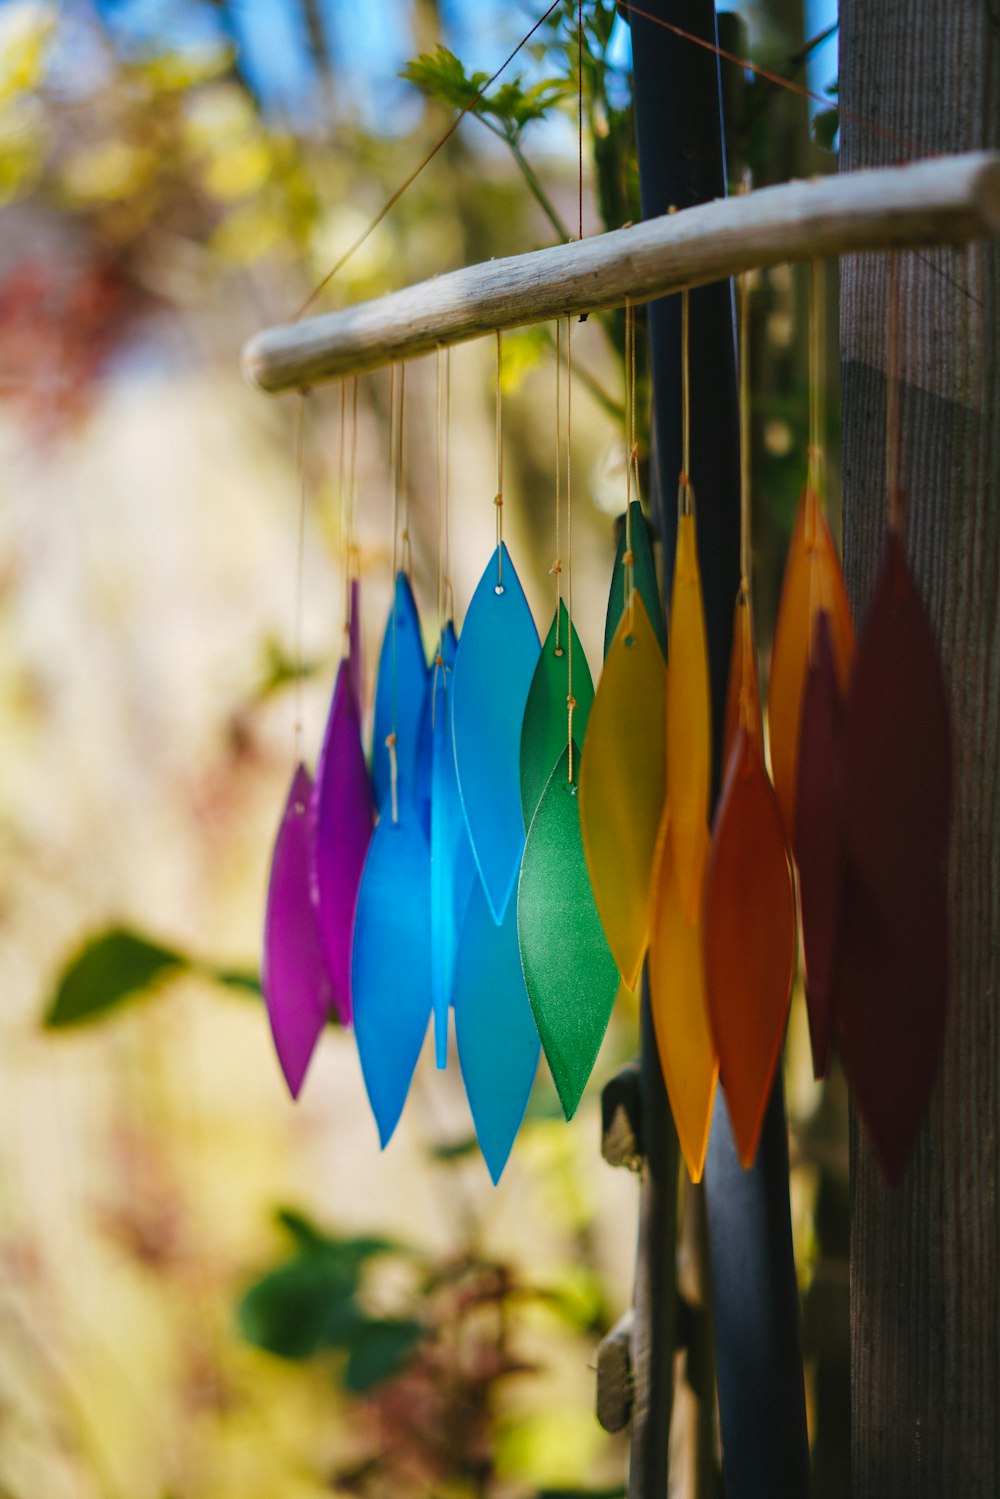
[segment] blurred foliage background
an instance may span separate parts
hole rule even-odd
[[[567,1127],[543,1075],[502,1185],[494,1190],[475,1149],[455,1058],[444,1076],[424,1057],[397,1138],[379,1155],[351,1039],[330,1027],[296,1108],[284,1096],[255,982],[268,857],[293,758],[294,615],[303,611],[305,744],[316,753],[339,650],[344,565],[337,392],[315,392],[305,411],[306,548],[301,605],[294,585],[298,478],[292,456],[293,399],[266,401],[241,382],[238,349],[259,326],[288,319],[534,20],[539,8],[490,0],[241,0],[8,0],[0,9],[0,825],[0,1496],[58,1499],[311,1499],[324,1494],[533,1496],[623,1494],[624,1440],[603,1435],[593,1418],[594,1348],[630,1300],[637,1187],[599,1159],[599,1086],[636,1048],[635,1008],[617,1014],[583,1108]],[[574,6],[562,5],[317,303],[332,307],[471,262],[551,243],[576,227]],[[813,1085],[799,996],[785,1054],[793,1153],[792,1195],[817,1495],[847,1492],[846,1107],[841,1082]],[[753,343],[758,613],[766,642],[805,460],[805,282],[780,268],[757,279]],[[595,669],[625,473],[621,319],[591,319],[575,336],[576,622]],[[554,388],[551,334],[537,329],[505,339],[508,539],[539,624],[551,611]],[[637,218],[627,31],[609,0],[586,0],[586,232]],[[453,351],[451,569],[460,616],[493,540],[493,346]],[[731,179],[764,182],[832,167],[835,117],[726,69]],[[361,382],[357,476],[368,687],[390,594],[389,376]],[[726,46],[821,90],[831,76],[828,5],[759,0],[723,20]],[[438,549],[434,361],[408,375],[406,469],[415,588],[432,636]],[[673,1492],[693,1495],[697,1479],[679,1428]]]

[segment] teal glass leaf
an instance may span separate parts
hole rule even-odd
[[[599,918],[588,874],[581,834],[577,785],[569,780],[569,750],[567,746],[552,773],[530,826],[523,855],[517,902],[519,944],[525,982],[541,1041],[567,1120],[575,1113],[607,1028],[619,982],[618,971]]]
[[[460,798],[455,763],[452,718],[454,663],[458,640],[450,620],[442,633],[439,653],[441,660],[432,669],[430,690],[432,750],[430,820],[431,878],[431,936],[433,1005],[436,1065],[443,1070],[447,1061],[448,1017],[453,995],[456,953],[470,890],[478,878]]]
[[[390,754],[385,742],[395,726],[398,787],[400,798],[412,795],[415,784],[420,728],[426,697],[428,673],[417,608],[409,579],[404,572],[398,572],[395,581],[394,602],[386,625],[379,662],[375,700],[372,752],[372,779],[375,804],[381,816],[389,803],[391,795]]]
[[[384,1149],[400,1117],[431,1013],[431,955],[430,922],[431,888],[430,851],[411,802],[401,804],[399,823],[384,815],[372,835],[359,890],[355,919],[351,974],[355,1032],[364,1081]]]
[[[647,523],[640,503],[634,499],[630,505],[634,586],[642,599],[665,659],[667,654],[667,638],[654,557]],[[604,645],[604,653],[606,657],[625,606],[627,581],[625,571],[626,527],[622,524],[607,608]]]
[[[494,1185],[499,1181],[524,1114],[538,1066],[540,1044],[523,977],[518,943],[517,903],[510,900],[502,925],[496,925],[482,886],[478,880],[473,885],[460,938],[455,969],[455,1021],[459,1061],[480,1146]]]
[[[501,922],[513,889],[524,843],[520,788],[519,754],[522,721],[540,646],[532,615],[506,548],[502,543],[485,569],[469,607],[458,648],[453,679],[453,729],[457,773],[463,809],[475,858],[495,919]],[[498,582],[499,556],[502,560],[502,585]]]
[[[520,742],[520,778],[523,825],[527,829],[556,762],[568,744],[569,647],[570,621],[565,604],[560,599],[557,654],[557,623],[555,614],[536,664],[525,709]],[[594,693],[593,681],[582,645],[574,626],[572,632],[573,693],[576,704],[573,715],[573,738],[582,745]]]

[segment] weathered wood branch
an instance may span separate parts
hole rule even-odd
[[[242,364],[249,379],[266,392],[276,393],[366,371],[487,333],[624,305],[627,297],[638,303],[766,265],[896,247],[965,242],[1000,235],[1000,154],[972,153],[888,168],[794,182],[704,204],[584,240],[465,268],[351,308],[260,332],[245,347]]]

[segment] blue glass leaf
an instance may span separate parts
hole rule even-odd
[[[498,584],[499,555],[495,550],[470,603],[458,649],[454,673],[454,746],[463,809],[477,865],[496,921],[502,920],[515,883],[524,842],[520,787],[520,736],[525,707],[540,648],[538,636],[525,596],[505,546],[501,545],[503,586]]]
[[[381,815],[389,803],[391,792],[390,756],[385,741],[395,725],[398,785],[400,797],[411,795],[415,784],[420,727],[426,696],[428,673],[417,608],[409,579],[403,571],[396,574],[394,600],[385,629],[379,662],[375,701],[372,753],[372,776],[375,804]]]
[[[472,884],[478,879],[461,803],[456,775],[452,727],[453,669],[458,640],[450,620],[442,634],[440,650],[441,662],[432,668],[430,695],[432,706],[432,758],[430,818],[431,874],[431,928],[433,1007],[437,1066],[444,1069],[447,1061],[448,1017],[453,995],[456,950]]]
[[[426,1031],[431,1009],[430,850],[410,802],[400,805],[400,821],[394,824],[390,815],[383,816],[372,837],[358,894],[352,956],[352,987],[355,1031],[364,1081],[384,1149],[400,1117]]]
[[[516,902],[511,901],[502,925],[496,925],[480,882],[475,881],[460,938],[455,971],[455,1015],[457,1044],[461,1069],[480,1146],[494,1184],[499,1181],[524,1114],[538,1066],[540,1044],[524,983],[518,944]]]

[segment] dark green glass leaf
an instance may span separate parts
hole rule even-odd
[[[591,888],[581,837],[577,785],[569,780],[569,751],[567,746],[555,766],[528,831],[518,889],[518,936],[525,982],[540,1037],[566,1118],[572,1118],[594,1065],[610,1016],[619,982],[617,968],[603,931]]]
[[[405,1363],[424,1334],[421,1324],[415,1321],[402,1319],[367,1320],[352,1343],[344,1375],[344,1386],[353,1393],[362,1394],[396,1374]]]
[[[634,500],[630,503],[634,585],[641,597],[665,658],[667,654],[667,639],[654,558],[647,524],[639,502]],[[606,656],[624,610],[625,600],[625,565],[623,560],[626,548],[626,527],[622,525],[609,596],[605,629],[604,652]]]
[[[570,622],[565,604],[560,599],[558,641],[555,614],[538,659],[526,703],[520,743],[520,781],[523,822],[527,830],[555,764],[568,745],[567,699],[569,694],[569,656]],[[572,632],[573,692],[576,705],[573,715],[573,738],[582,745],[594,693],[593,681],[582,645],[574,626]]]
[[[124,929],[113,929],[91,940],[76,954],[59,979],[55,994],[44,1013],[43,1024],[47,1029],[63,1029],[94,1020],[125,1002],[138,997],[156,981],[172,976],[192,966],[191,961],[180,954]]]

